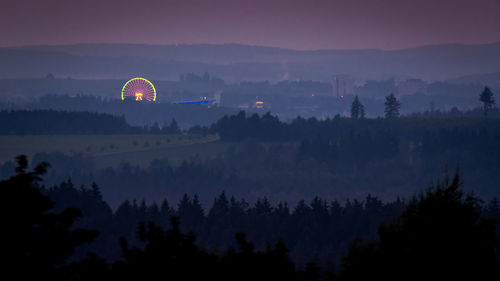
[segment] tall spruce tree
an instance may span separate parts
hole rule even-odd
[[[400,108],[401,104],[400,103],[393,93],[391,93],[391,94],[385,97],[385,117],[388,118],[398,118],[400,115]]]
[[[355,98],[352,103],[351,108],[351,118],[355,119],[364,118],[365,114],[364,107],[362,103],[359,100],[358,96],[356,94]]]
[[[484,116],[488,116],[488,112],[494,107],[495,103],[495,101],[493,97],[493,93],[490,89],[489,87],[485,87],[483,91],[480,95],[480,99],[479,99],[483,104],[483,108]]]

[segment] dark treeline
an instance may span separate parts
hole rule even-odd
[[[114,208],[124,200],[168,198],[177,202],[184,193],[199,195],[204,205],[210,204],[209,200],[225,190],[228,194],[254,202],[257,198],[266,196],[273,204],[283,199],[294,205],[301,199],[310,200],[315,196],[330,200],[352,198],[361,199],[358,195],[375,194],[383,200],[394,200],[396,196],[408,196],[427,184],[427,179],[437,177],[436,171],[442,171],[446,165],[462,168],[464,180],[481,196],[489,199],[500,194],[497,187],[500,180],[499,166],[500,152],[500,120],[495,118],[426,118],[360,119],[338,118],[324,120],[296,118],[292,123],[283,123],[270,114],[247,116],[242,112],[237,115],[222,118],[210,128],[194,127],[189,131],[193,133],[218,133],[227,145],[226,151],[206,159],[199,157],[187,160],[179,166],[174,166],[165,158],[155,160],[148,166],[137,166],[125,163],[116,167],[96,168],[93,159],[80,155],[68,156],[56,153],[35,155],[34,162],[49,161],[55,166],[46,177],[48,184],[57,184],[69,177],[78,185],[98,182],[102,188],[103,196]],[[176,123],[172,122],[167,127],[153,126],[147,129],[148,133],[168,133],[178,130]],[[14,162],[1,164],[0,173],[4,179],[13,172]],[[19,120],[11,121],[23,127]]]
[[[64,134],[160,134],[171,134],[180,133],[180,130],[174,118],[169,124],[165,124],[161,127],[156,123],[149,127],[137,127],[129,125],[123,116],[116,116],[102,113],[80,112],[71,112],[51,110],[16,110],[8,111],[4,110],[0,112],[0,135],[34,135],[49,134],[53,135]]]
[[[49,164],[41,163],[29,172],[27,158],[20,156],[17,160],[16,175],[0,183],[0,192],[9,199],[1,206],[0,215],[3,223],[1,256],[4,261],[3,273],[23,279],[36,277],[53,280],[94,280],[99,277],[114,280],[156,279],[160,276],[168,276],[175,279],[193,280],[203,278],[216,278],[220,280],[273,280],[285,278],[292,280],[357,280],[369,277],[399,280],[404,274],[420,278],[431,275],[443,278],[498,278],[500,267],[498,256],[500,245],[495,229],[496,218],[500,218],[500,205],[497,199],[485,205],[475,196],[463,194],[458,173],[451,181],[446,177],[423,193],[407,202],[382,203],[375,198],[368,197],[364,203],[354,201],[343,206],[317,199],[309,204],[299,203],[291,212],[284,203],[272,207],[263,199],[250,208],[243,200],[227,199],[223,193],[216,199],[206,216],[196,200],[185,197],[174,210],[166,201],[160,206],[124,203],[114,214],[102,200],[98,187],[74,189],[68,182],[49,189],[42,188],[41,178]],[[113,261],[105,260],[93,251],[78,260],[74,256],[90,250],[111,251],[113,243],[119,244],[120,258]],[[309,253],[298,257],[310,260],[303,267],[293,262],[293,254],[298,249]],[[350,245],[340,262],[330,257],[343,254],[333,245]],[[347,234],[354,236],[347,241],[340,242]],[[295,245],[289,255],[289,245]],[[322,253],[329,253],[324,261]]]
[[[429,133],[435,133],[441,131],[484,131],[495,136],[500,136],[500,122],[498,118],[488,118],[480,117],[482,113],[480,109],[478,117],[472,117],[464,113],[455,115],[453,112],[443,113],[436,112],[436,116],[424,113],[410,117],[391,119],[376,118],[372,119],[354,119],[337,116],[331,119],[319,120],[313,117],[307,119],[298,117],[289,122],[283,122],[269,112],[262,115],[254,114],[248,115],[242,110],[237,115],[225,116],[212,125],[209,130],[220,134],[222,139],[228,141],[238,141],[246,139],[254,139],[264,141],[283,141],[309,139],[317,137],[335,140],[350,135],[354,136],[379,132],[391,132],[402,138],[414,138]]]
[[[290,250],[290,256],[294,262],[303,266],[310,260],[339,262],[341,256],[347,252],[350,241],[356,237],[370,240],[375,238],[377,226],[383,222],[388,222],[401,213],[405,203],[401,200],[385,203],[375,197],[367,196],[363,201],[349,200],[341,203],[337,201],[327,201],[316,197],[310,202],[300,201],[296,206],[290,206],[285,202],[273,204],[265,197],[252,204],[243,199],[236,199],[223,193],[216,197],[208,209],[202,206],[197,195],[189,196],[185,194],[179,202],[170,202],[165,199],[160,202],[148,204],[144,201],[126,201],[121,203],[114,212],[103,199],[99,189],[95,184],[88,188],[75,188],[71,182],[67,181],[55,186],[41,190],[55,201],[55,212],[60,212],[69,207],[76,207],[82,210],[84,216],[75,226],[99,230],[101,235],[89,248],[101,256],[113,260],[118,259],[120,252],[118,237],[123,236],[134,245],[140,243],[135,235],[137,223],[151,221],[164,228],[172,227],[168,223],[170,216],[180,217],[180,229],[184,232],[193,232],[196,236],[198,245],[207,249],[223,249],[229,246],[236,246],[233,238],[236,233],[243,231],[258,249],[265,249],[266,242],[276,242],[282,238]]]
[[[17,111],[0,111],[0,134],[5,135],[14,135],[24,134],[28,135],[47,134],[112,134],[121,133],[126,134],[137,133],[141,133],[143,129],[133,127],[128,124],[123,117],[113,116],[108,114],[104,114],[84,112],[67,112],[51,110],[37,110],[33,111],[23,110]]]
[[[249,154],[241,153],[240,163],[232,163],[237,167],[245,165],[247,156],[269,171],[284,169],[299,171],[301,168],[316,172],[327,170],[337,182],[343,186],[355,189],[359,186],[371,186],[371,190],[383,191],[391,183],[380,184],[387,176],[399,186],[405,185],[406,179],[411,179],[421,186],[426,184],[418,180],[435,177],[430,172],[442,169],[445,165],[460,166],[464,172],[464,179],[475,184],[478,191],[484,196],[491,197],[494,193],[493,188],[500,179],[496,176],[500,168],[496,159],[500,159],[500,118],[409,118],[383,119],[360,119],[338,118],[323,120],[298,118],[289,123],[283,123],[271,114],[246,116],[243,111],[237,115],[227,116],[219,120],[211,129],[219,134],[223,141],[255,141],[272,143],[267,151],[255,149]],[[284,148],[286,142],[299,144],[293,148]],[[278,141],[282,145],[274,145]],[[244,168],[249,169],[250,164]]]
[[[449,111],[433,110],[427,110],[420,112],[415,112],[407,115],[409,117],[426,118],[476,118],[484,116],[484,109],[478,107],[470,110],[461,110],[456,107],[452,107]],[[500,109],[496,107],[493,108],[488,111],[488,117],[496,118],[500,118]]]
[[[177,167],[164,158],[152,161],[149,166],[137,166],[125,163],[116,167],[96,168],[93,159],[80,155],[70,156],[54,153],[35,156],[34,162],[49,161],[55,166],[46,177],[48,184],[57,184],[69,177],[78,185],[98,182],[102,188],[103,196],[114,208],[124,200],[143,199],[149,201],[167,198],[175,201],[180,200],[184,193],[199,195],[204,205],[210,204],[209,200],[224,191],[228,194],[254,202],[257,198],[266,196],[273,203],[285,200],[294,205],[301,199],[311,200],[315,195],[328,200],[363,199],[356,196],[372,193],[384,200],[394,200],[396,195],[407,196],[421,189],[429,179],[438,176],[435,171],[442,171],[447,164],[452,168],[459,166],[463,172],[463,178],[479,196],[490,199],[500,195],[497,187],[500,180],[499,166],[500,152],[500,122],[496,119],[455,118],[451,119],[401,118],[393,120],[377,119],[337,119],[321,121],[313,119],[303,119],[290,124],[277,121],[271,116],[265,115],[261,117],[229,117],[215,126],[223,139],[229,141],[225,152],[207,159],[197,157],[185,161]],[[12,173],[15,164],[7,162],[0,167],[1,175],[5,178]],[[278,142],[273,140],[292,135],[286,141]],[[257,124],[255,130],[252,124]]]
[[[24,109],[20,110],[14,108],[0,111],[0,134],[6,135],[33,134],[114,134],[151,133],[172,133],[172,129],[178,132],[183,127],[186,132],[199,134],[218,133],[227,141],[237,141],[250,138],[268,141],[298,140],[318,136],[330,138],[358,132],[368,131],[372,132],[386,128],[404,133],[421,134],[422,130],[430,130],[447,129],[462,125],[469,128],[490,126],[496,124],[500,111],[496,108],[490,109],[489,115],[494,119],[485,121],[482,117],[483,111],[479,108],[463,112],[455,108],[448,112],[430,111],[415,113],[398,121],[379,118],[354,120],[336,115],[333,119],[320,120],[314,117],[307,118],[297,117],[289,122],[285,122],[269,112],[261,115],[256,113],[248,114],[242,111],[234,115],[222,115],[228,111],[202,106],[155,104],[106,100],[94,97],[67,97],[47,96],[39,102],[46,100],[47,106],[38,106],[28,110]],[[79,104],[75,107],[55,106],[65,102]],[[171,127],[174,120],[176,128],[170,128],[164,131],[160,129]],[[178,123],[177,117],[184,121]],[[186,123],[186,118],[192,120]]]
[[[282,241],[261,251],[255,251],[253,244],[246,239],[242,232],[235,235],[240,249],[229,248],[222,254],[200,248],[195,243],[195,237],[192,233],[184,234],[180,232],[178,221],[175,217],[171,217],[172,228],[166,232],[152,222],[139,224],[136,232],[139,240],[144,244],[139,247],[130,246],[124,236],[118,240],[121,248],[121,260],[110,263],[91,252],[84,260],[72,262],[68,259],[78,247],[92,242],[100,232],[74,226],[75,222],[83,213],[75,207],[65,208],[60,213],[53,209],[55,202],[39,191],[38,187],[41,177],[49,165],[43,162],[32,171],[27,171],[27,159],[21,156],[17,158],[16,175],[4,181],[0,181],[0,192],[11,200],[0,206],[0,218],[4,226],[0,233],[1,243],[2,273],[10,278],[23,280],[39,278],[46,280],[94,280],[98,279],[111,280],[150,280],[161,275],[184,280],[198,280],[202,278],[216,278],[220,280],[231,280],[240,274],[244,274],[241,280],[253,280],[259,277],[272,278],[285,277],[300,280],[307,280],[308,271],[296,271],[293,262],[289,260],[286,247]],[[95,187],[93,195],[97,195]]]
[[[234,114],[236,110],[223,107],[203,105],[175,105],[171,104],[172,101],[199,100],[201,96],[206,96],[211,99],[214,92],[206,93],[191,94],[182,92],[178,97],[170,101],[159,101],[154,103],[130,101],[123,101],[119,99],[104,98],[100,96],[92,96],[79,94],[75,96],[61,95],[45,95],[34,101],[23,104],[10,103],[0,104],[0,109],[19,110],[49,110],[94,112],[114,115],[119,116],[124,116],[127,122],[134,126],[150,126],[157,122],[161,125],[170,123],[172,119],[176,119],[179,123],[179,127],[186,128],[197,125],[201,125],[208,126],[213,123],[226,114]]]

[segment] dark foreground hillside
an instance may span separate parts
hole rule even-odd
[[[0,191],[8,200],[1,205],[0,215],[4,226],[2,232],[2,246],[3,274],[21,279],[40,278],[55,280],[93,280],[103,278],[111,280],[152,280],[162,276],[173,279],[194,280],[205,278],[224,280],[276,280],[285,278],[291,280],[357,280],[370,277],[399,281],[402,275],[414,280],[433,276],[450,279],[464,277],[471,279],[498,278],[500,267],[498,256],[500,246],[493,218],[500,218],[500,207],[497,200],[485,207],[478,198],[463,193],[458,173],[453,179],[445,178],[405,203],[403,210],[394,212],[395,216],[378,227],[377,237],[367,242],[354,241],[340,264],[312,258],[305,266],[297,267],[290,258],[286,239],[279,239],[275,242],[268,240],[264,248],[256,246],[245,234],[234,228],[228,215],[239,213],[232,199],[230,209],[223,207],[228,203],[223,194],[216,201],[202,225],[220,233],[235,233],[235,245],[214,250],[199,246],[195,231],[185,234],[180,226],[193,213],[179,207],[165,230],[161,225],[167,224],[163,217],[158,225],[147,217],[138,218],[128,211],[121,214],[121,224],[140,222],[136,226],[136,243],[126,236],[118,239],[121,249],[121,257],[114,261],[107,261],[94,254],[89,254],[83,259],[68,259],[74,252],[82,250],[81,245],[95,244],[106,231],[88,230],[117,219],[101,200],[99,190],[95,185],[90,189],[75,189],[69,186],[40,191],[41,177],[49,166],[46,162],[36,166],[33,171],[29,171],[26,157],[17,157],[16,175],[0,183]],[[343,213],[335,213],[335,206],[328,210],[322,200],[317,200],[309,206],[297,206],[290,218],[291,224],[298,227],[299,232],[291,232],[298,237],[306,233],[323,236],[325,241],[339,239],[339,234],[352,227],[329,220]],[[240,212],[240,217],[254,218],[253,227],[266,229],[265,220],[274,218],[279,224],[286,215],[286,206],[278,206],[265,212],[265,201],[255,205],[255,211]],[[376,208],[367,213],[358,213],[361,217],[376,214],[384,208],[376,199],[366,199],[365,208]],[[83,211],[56,203],[43,193],[48,193],[57,200],[72,206],[72,202],[85,202]],[[109,231],[118,236],[126,235],[122,229],[114,227]],[[326,226],[341,230],[331,233],[323,232]],[[299,244],[304,245],[322,236],[313,236]],[[351,212],[349,221],[367,225],[363,221],[355,220]],[[347,207],[336,207],[337,211],[351,209]],[[161,212],[170,209],[163,204]],[[89,210],[99,210],[91,216]],[[368,228],[377,228],[378,223]]]

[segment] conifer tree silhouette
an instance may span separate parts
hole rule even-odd
[[[500,245],[494,229],[495,221],[482,217],[479,199],[470,194],[466,195],[461,189],[461,182],[458,172],[451,182],[446,177],[434,187],[430,186],[425,193],[413,198],[407,205],[404,212],[394,221],[388,225],[383,225],[378,229],[379,240],[371,243],[362,243],[358,240],[353,243],[343,262],[343,266],[340,276],[340,280],[361,280],[367,278],[386,280],[399,280],[403,279],[420,280],[431,278],[446,280],[460,279],[471,280],[494,280],[499,278],[499,263],[497,255],[500,249]]]
[[[49,168],[49,164],[44,162],[37,165],[32,172],[27,171],[28,163],[26,156],[22,155],[16,158],[17,166],[15,170],[16,174],[7,180],[0,181],[0,192],[4,201],[0,205],[0,220],[2,224],[0,235],[1,246],[0,257],[3,267],[2,274],[17,280],[41,279],[54,280],[65,279],[61,268],[66,265],[66,258],[73,253],[75,247],[86,242],[92,242],[99,233],[96,231],[72,228],[73,223],[81,214],[80,209],[68,208],[60,213],[50,212],[54,205],[53,201],[41,192],[38,187],[42,176]]]

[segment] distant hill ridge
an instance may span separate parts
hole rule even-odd
[[[202,73],[207,71],[230,82],[246,80],[262,80],[277,81],[287,77],[291,80],[306,80],[329,81],[333,74],[348,74],[357,79],[378,79],[390,76],[419,78],[432,81],[448,79],[463,76],[500,72],[500,43],[473,45],[449,44],[417,47],[408,49],[394,50],[363,49],[357,50],[317,50],[305,51],[280,48],[234,44],[152,45],[128,44],[86,44],[43,46],[27,46],[0,48],[0,78],[27,77],[42,77],[49,72],[59,76],[70,76],[74,78],[124,78],[139,74],[147,75],[153,79],[177,79],[181,73],[192,72]]]

